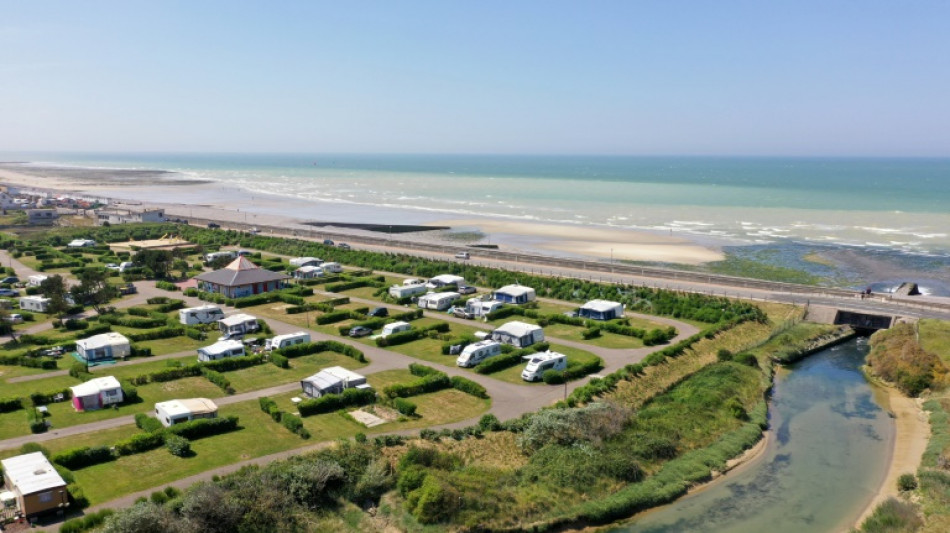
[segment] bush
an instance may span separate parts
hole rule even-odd
[[[897,483],[899,491],[909,491],[914,490],[918,487],[918,483],[915,475],[911,473],[906,473],[899,476]]]
[[[277,367],[286,369],[290,368],[289,361],[286,357],[280,354],[276,353],[271,353],[269,356],[269,361]]]
[[[359,389],[352,388],[344,390],[341,394],[327,394],[317,398],[305,400],[298,404],[298,410],[301,416],[305,417],[317,414],[332,412],[346,407],[367,405],[375,402],[376,396],[375,390],[367,389]]]
[[[287,429],[296,434],[300,435],[304,438],[308,438],[309,434],[305,429],[301,418],[290,413],[282,413],[281,416],[280,423]]]
[[[166,435],[171,434],[177,435],[192,440],[228,432],[238,429],[239,417],[231,416],[221,418],[198,419],[173,425],[165,430]]]
[[[102,509],[102,510],[84,515],[84,516],[68,520],[61,525],[59,531],[61,533],[82,533],[86,531],[92,530],[97,528],[103,524],[107,518],[116,513],[111,509]]]
[[[566,382],[564,372],[552,369],[550,369],[545,371],[542,375],[542,379],[544,383],[553,385],[557,384],[561,384]]]
[[[469,379],[459,376],[453,376],[450,381],[453,388],[479,398],[487,399],[489,397],[485,388],[481,385]]]
[[[135,417],[136,426],[144,431],[151,433],[161,431],[164,427],[159,420],[156,419],[143,413],[137,413]]]
[[[172,455],[179,457],[186,457],[191,455],[190,440],[179,435],[172,434],[165,436],[165,446]]]
[[[0,398],[0,413],[12,412],[23,408],[22,399],[20,398]]]
[[[116,454],[120,456],[132,455],[144,452],[161,447],[165,441],[164,432],[160,430],[152,432],[136,434],[126,439],[119,441],[114,444]]]
[[[396,384],[386,387],[383,392],[387,398],[408,397],[430,392],[433,392],[451,387],[452,383],[448,376],[441,372],[430,374],[419,379],[406,384]]]
[[[83,447],[67,450],[53,455],[51,461],[71,470],[75,470],[101,463],[111,461],[115,459],[109,447],[103,446],[95,447]]]
[[[407,416],[415,416],[417,408],[416,404],[406,399],[397,397],[393,401],[393,407],[400,413]]]

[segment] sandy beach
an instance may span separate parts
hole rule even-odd
[[[618,261],[622,260],[695,264],[723,259],[723,254],[719,250],[682,237],[662,233],[564,224],[535,223],[509,219],[473,218],[446,220],[438,213],[367,205],[310,201],[281,195],[254,193],[218,182],[181,180],[176,174],[159,171],[117,171],[102,169],[46,169],[14,170],[8,167],[0,169],[0,182],[27,189],[111,200],[121,207],[161,207],[169,217],[209,219],[242,224],[287,227],[310,233],[313,229],[304,222],[316,220],[346,223],[404,224],[449,226],[453,229],[400,234],[401,238],[429,242],[437,241],[458,244],[452,233],[476,231],[485,235],[481,240],[468,243],[493,244],[504,250],[547,253],[553,255]],[[365,234],[362,230],[333,228],[335,232]]]

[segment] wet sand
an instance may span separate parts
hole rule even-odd
[[[277,195],[262,195],[218,182],[182,180],[178,174],[161,171],[40,168],[19,169],[16,165],[0,165],[0,182],[21,188],[119,201],[121,207],[161,207],[170,218],[196,218],[243,224],[288,227],[306,232],[314,229],[307,221],[336,221],[344,223],[451,226],[451,230],[404,233],[399,238],[428,242],[462,243],[452,235],[472,229],[485,235],[480,239],[465,244],[496,244],[503,250],[547,253],[553,255],[610,260],[658,261],[671,263],[694,264],[723,259],[720,250],[681,237],[649,232],[573,225],[545,224],[493,218],[442,221],[444,214],[367,205],[313,201]],[[333,231],[362,235],[363,230],[335,227]]]

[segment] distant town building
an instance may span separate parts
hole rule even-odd
[[[28,223],[31,225],[52,225],[55,223],[59,216],[58,212],[54,209],[27,209]]]
[[[113,208],[106,208],[95,211],[97,225],[103,225],[108,222],[110,225],[115,224],[135,223],[144,222],[165,222],[165,216],[164,209],[147,209],[137,210]]]

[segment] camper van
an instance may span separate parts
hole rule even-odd
[[[428,293],[419,297],[417,304],[419,308],[426,309],[430,309],[442,311],[448,309],[461,295],[456,292],[441,292],[439,293]]]
[[[204,362],[217,360],[232,357],[238,357],[246,355],[243,343],[237,340],[221,340],[209,346],[197,349],[199,362]]]
[[[301,331],[289,334],[279,335],[266,340],[265,349],[269,351],[279,349],[299,344],[308,343],[311,341],[310,333]]]
[[[219,328],[223,334],[222,339],[240,338],[244,335],[259,330],[259,325],[255,316],[239,313],[223,319],[218,320]]]
[[[385,338],[390,335],[410,330],[412,326],[408,322],[398,321],[388,324],[383,327],[382,332],[380,336]]]
[[[224,318],[224,313],[219,307],[212,305],[198,306],[200,307],[187,308],[179,310],[179,322],[184,325],[207,324],[215,322]]]
[[[426,293],[428,290],[424,283],[417,283],[419,284],[403,285],[394,285],[389,288],[389,295],[394,298],[399,299]]]
[[[536,354],[532,356],[521,376],[523,380],[531,382],[541,380],[545,371],[551,370],[562,371],[567,368],[567,357],[563,354],[550,351]]]
[[[489,340],[484,340],[469,345],[464,348],[457,359],[456,364],[460,367],[466,368],[475,366],[488,358],[501,354],[501,344],[495,341]]]
[[[341,265],[335,262],[326,262],[328,263],[323,263],[322,267],[325,272],[334,273],[342,273],[343,269]]]

